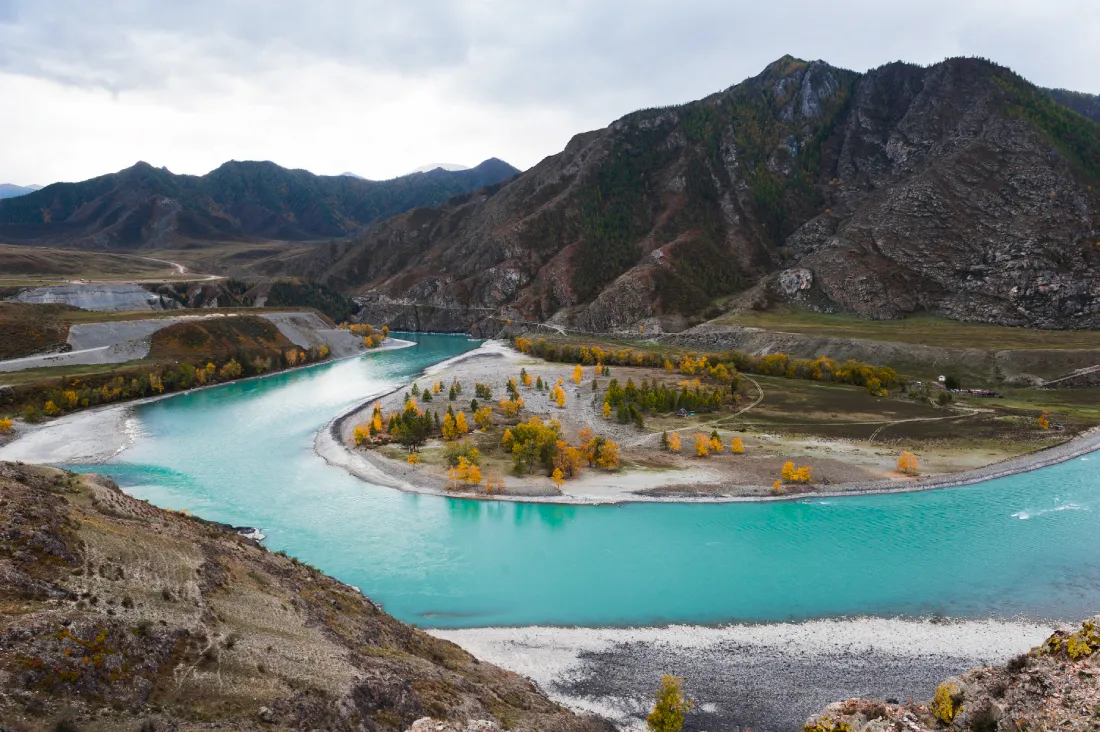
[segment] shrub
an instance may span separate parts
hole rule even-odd
[[[962,696],[957,684],[949,682],[944,682],[937,687],[931,706],[932,714],[943,724],[948,725],[953,721],[961,706]]]
[[[446,464],[452,467],[458,465],[461,458],[464,458],[471,464],[480,466],[480,451],[475,447],[466,442],[446,444],[444,455]]]
[[[783,465],[781,476],[783,481],[791,483],[807,483],[811,481],[812,475],[812,470],[811,466],[804,466],[796,467],[793,462],[789,461]]]

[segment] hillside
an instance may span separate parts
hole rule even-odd
[[[161,248],[216,241],[265,240],[303,241],[345,236],[368,224],[417,207],[437,205],[454,196],[500,182],[519,171],[494,157],[471,169],[460,171],[435,170],[378,182],[347,176],[318,176],[303,170],[289,170],[268,162],[228,162],[204,176],[176,175],[141,162],[125,170],[78,183],[58,183],[26,195],[0,201],[0,241],[13,244],[51,245],[91,249]]]
[[[138,730],[358,730],[399,732],[428,716],[462,725],[451,729],[565,732],[612,732],[604,721],[577,717],[546,699],[528,680],[474,658],[460,648],[398,622],[358,592],[285,555],[272,554],[229,529],[184,514],[164,511],[129,497],[103,479],[11,463],[0,463],[0,719],[7,730]],[[468,727],[476,719],[495,723]]]
[[[933,699],[923,704],[912,702],[901,704],[855,699],[835,703],[805,723],[804,732],[867,732],[952,730],[982,732],[1071,729],[1094,730],[1100,715],[1100,647],[1099,616],[1085,622],[1074,632],[1058,631],[1043,644],[1001,666],[975,669],[940,684]]]
[[[409,301],[430,307],[416,319],[423,328],[460,328],[492,316],[568,322],[588,330],[634,328],[639,321],[664,315],[715,316],[728,307],[766,308],[777,302],[880,319],[925,312],[960,320],[1052,328],[1100,328],[1100,127],[1003,67],[978,59],[951,59],[927,68],[896,62],[863,74],[784,56],[757,76],[698,102],[630,114],[606,128],[575,136],[563,151],[498,187],[458,198],[438,209],[414,209],[348,239],[264,262],[265,270],[308,276],[369,297],[368,320],[396,316]]]

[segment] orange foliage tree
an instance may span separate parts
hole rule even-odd
[[[697,457],[705,457],[709,455],[709,446],[710,442],[708,436],[702,433],[697,433],[695,436],[695,449]]]
[[[911,475],[919,475],[920,471],[917,457],[911,451],[903,451],[897,460],[897,471],[904,474]]]

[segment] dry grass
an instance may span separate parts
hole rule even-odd
[[[861,339],[916,344],[936,347],[962,349],[973,348],[998,351],[1017,349],[1083,349],[1088,350],[1100,348],[1100,336],[1094,331],[1044,330],[959,322],[931,316],[916,316],[900,320],[872,320],[845,314],[828,314],[792,309],[780,309],[775,311],[737,313],[717,319],[715,323],[818,336]]]

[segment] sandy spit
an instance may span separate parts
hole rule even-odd
[[[670,480],[679,485],[715,485],[715,475],[705,467],[676,472],[673,476],[635,471],[613,474],[587,472],[578,479],[567,483],[566,494],[550,493],[543,495],[501,495],[447,490],[445,483],[403,463],[348,446],[346,442],[352,420],[365,419],[371,404],[380,398],[408,388],[407,384],[384,394],[376,396],[338,416],[315,440],[315,451],[325,460],[370,483],[417,493],[484,500],[580,505],[602,505],[641,502],[688,503],[723,503],[802,500],[808,497],[833,497],[901,493],[962,486],[1032,471],[1077,458],[1100,449],[1100,427],[1092,429],[1065,443],[977,468],[928,477],[878,479],[859,482],[832,484],[825,490],[776,496],[713,492],[698,495],[662,494],[659,490]],[[501,341],[486,341],[481,347],[428,368],[422,375],[430,376],[472,359],[478,359],[476,369],[509,372],[516,370],[518,361],[529,360]],[[771,486],[756,486],[757,490],[764,492]]]
[[[17,437],[0,447],[0,459],[43,464],[98,464],[108,462],[129,448],[140,435],[140,425],[133,413],[134,407],[205,389],[218,388],[226,384],[214,384],[118,404],[105,405],[81,411],[37,424],[17,423]],[[231,383],[238,383],[316,367],[363,355],[354,355],[246,378]],[[377,348],[363,353],[401,349],[416,345],[414,342],[391,338]]]
[[[697,700],[697,707],[686,723],[685,730],[751,729],[760,731],[800,729],[804,719],[833,701],[854,696],[884,699],[930,698],[940,680],[970,668],[1002,662],[1042,642],[1054,630],[1051,623],[986,620],[948,621],[859,618],[751,625],[620,628],[563,628],[545,627],[430,630],[433,635],[456,643],[477,657],[527,676],[552,698],[573,709],[601,714],[626,730],[645,730],[644,716],[652,706],[652,694],[662,673],[674,673],[684,678],[686,691]]]

